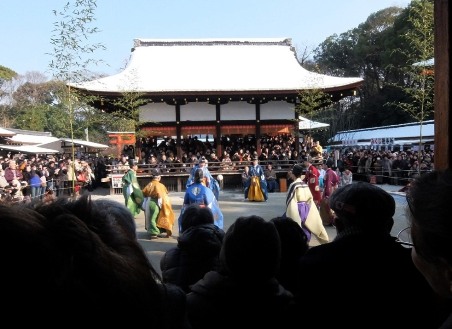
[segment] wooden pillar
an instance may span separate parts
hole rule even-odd
[[[221,104],[216,104],[216,128],[215,139],[215,143],[217,147],[216,150],[216,154],[220,156],[222,155],[223,149],[222,151],[221,138],[221,133],[222,135],[221,128]]]
[[[299,156],[300,154],[300,144],[299,139],[300,135],[299,122],[299,115],[296,109],[296,105],[297,103],[295,101],[294,106],[294,117],[295,121],[294,122],[294,126],[295,144],[294,146],[298,153]]]
[[[260,140],[261,132],[260,113],[260,105],[259,101],[256,101],[255,107],[256,115],[256,127],[255,131],[256,141],[256,149],[259,156],[261,153],[261,145]]]
[[[182,158],[181,139],[181,134],[180,115],[180,105],[178,104],[175,105],[176,119],[176,150],[177,156],[180,160]]]
[[[434,100],[435,112],[434,116],[435,122],[435,147],[434,151],[435,157],[434,161],[435,169],[443,169],[450,168],[452,163],[452,139],[451,132],[452,128],[451,115],[451,101],[450,99],[452,91],[450,83],[450,73],[451,69],[450,60],[451,35],[450,26],[450,9],[448,0],[434,0],[435,58],[434,68],[435,80],[435,96]]]

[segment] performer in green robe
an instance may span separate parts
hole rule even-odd
[[[138,182],[136,174],[138,167],[135,163],[124,175],[122,178],[123,189],[123,193],[126,207],[129,209],[134,217],[141,212],[141,206],[143,202],[144,197],[141,189]]]

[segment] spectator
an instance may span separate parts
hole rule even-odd
[[[297,278],[297,265],[300,258],[306,253],[309,248],[308,237],[298,223],[291,218],[287,217],[276,217],[270,220],[275,226],[279,235],[281,243],[281,259],[280,270],[276,277],[282,286],[286,289],[292,292],[294,292],[298,281]]]
[[[452,233],[452,228],[450,220],[450,215],[452,204],[452,171],[449,169],[444,171],[435,171],[424,174],[420,176],[411,182],[407,195],[408,209],[408,217],[411,228],[411,232],[413,247],[411,255],[415,265],[428,282],[435,292],[448,307],[448,317],[443,319],[444,323],[439,328],[452,328],[452,322],[451,301],[452,294],[451,290],[452,244],[450,237]]]
[[[392,159],[390,159],[386,153],[382,155],[383,156],[381,164],[382,164],[382,183],[384,184],[388,184],[391,182],[392,172]]]
[[[347,169],[342,173],[341,178],[341,186],[343,186],[347,185],[352,184],[353,180],[353,175],[351,171]]]
[[[181,222],[182,231],[177,240],[177,246],[168,250],[161,259],[160,264],[163,282],[175,284],[183,289],[186,293],[190,292],[189,287],[198,281],[209,271],[218,269],[219,261],[219,255],[224,235],[224,231],[215,226],[213,215],[209,208],[203,208],[198,205],[194,204],[186,208],[182,217]]]
[[[187,306],[189,320],[193,327],[198,329],[211,328],[213,322],[218,329],[237,327],[237,323],[242,328],[287,328],[296,321],[292,294],[281,286],[275,277],[278,273],[281,259],[281,248],[279,236],[274,224],[256,216],[239,217],[229,228],[224,238],[220,253],[220,271],[209,271],[203,278],[191,287],[191,291],[187,296]],[[225,310],[229,309],[234,304],[234,312],[229,312],[225,317]]]
[[[233,163],[229,155],[230,154],[226,154],[223,158],[221,162],[221,169],[225,171],[229,171],[233,169]],[[237,161],[236,159],[235,161]],[[238,161],[240,161],[239,159]]]
[[[276,177],[276,172],[273,168],[272,164],[270,163],[269,163],[264,171],[264,174],[267,185],[268,191],[270,193],[276,192],[279,188]]]
[[[413,328],[436,328],[435,322],[436,302],[431,289],[416,269],[411,259],[411,250],[401,245],[389,234],[394,222],[395,202],[392,196],[378,186],[365,182],[358,182],[338,188],[330,197],[330,205],[335,213],[336,238],[330,243],[312,247],[301,259],[299,265],[299,288],[295,294],[298,302],[298,307],[311,316],[303,320],[306,327],[319,326],[318,319],[322,318],[321,327],[326,328],[336,327],[353,328],[362,328],[370,321],[374,327]],[[400,315],[400,300],[393,295],[403,296],[403,306],[410,310],[410,317]],[[383,301],[384,307],[375,316],[375,310],[368,306],[375,300]],[[344,296],[353,303],[353,316],[344,316],[350,313],[350,303],[344,303]],[[318,305],[324,305],[326,296],[328,296],[327,318],[324,316],[325,308]]]
[[[21,192],[21,181],[23,181],[23,175],[21,170],[20,170],[16,160],[10,160],[8,166],[9,167],[6,167],[4,176],[7,181],[13,189],[12,188],[11,194],[12,198],[16,199],[20,199],[22,196],[20,190]]]
[[[61,319],[71,319],[71,325],[84,325],[88,323],[98,326],[114,326],[120,323],[143,326],[149,323],[149,318],[143,315],[151,310],[160,316],[153,317],[153,325],[158,328],[168,327],[179,328],[187,324],[185,316],[184,295],[179,288],[168,285],[162,285],[158,274],[152,266],[135,236],[135,224],[132,216],[125,206],[110,200],[100,200],[92,201],[85,195],[76,200],[60,198],[48,205],[39,201],[26,204],[0,205],[2,219],[0,224],[2,269],[0,276],[2,284],[2,296],[9,301],[3,307],[3,321],[17,321],[18,312],[28,305],[27,315],[19,321],[24,325],[43,325],[51,327],[61,326]],[[110,311],[115,316],[106,316]],[[58,315],[53,317],[49,310]]]
[[[312,147],[311,152],[311,156],[314,157],[322,157],[323,155],[323,148],[320,144],[320,142],[321,141],[317,140]]]
[[[4,187],[9,186],[9,184],[5,178],[5,173],[4,169],[0,167],[0,188],[6,188]]]

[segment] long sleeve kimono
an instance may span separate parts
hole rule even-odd
[[[248,181],[245,185],[244,193],[244,197],[250,201],[266,201],[268,198],[268,190],[263,169],[260,165],[255,166],[250,166],[248,174]]]
[[[165,230],[170,237],[172,235],[173,227],[175,221],[175,217],[169,197],[167,188],[159,181],[154,179],[142,190],[144,198],[143,205],[142,207],[145,213],[145,229],[152,235],[158,235],[160,232],[160,228]]]
[[[307,235],[309,241],[311,238],[311,234],[314,234],[321,244],[329,242],[329,238],[325,228],[323,225],[318,209],[314,202],[312,194],[307,184],[303,182],[301,178],[297,178],[289,187],[286,200],[286,209],[285,216],[293,219],[301,226]]]
[[[137,179],[136,174],[134,170],[131,169],[126,172],[122,178],[123,190],[123,194],[125,202],[126,207],[130,210],[134,217],[141,212],[141,206],[143,202],[143,195]]]
[[[179,227],[179,232],[181,232],[181,219],[183,215],[184,211],[186,207],[192,204],[197,204],[202,207],[206,207],[210,208],[213,214],[214,218],[214,223],[218,228],[223,229],[223,215],[220,209],[218,201],[212,191],[201,183],[194,183],[187,187],[184,197],[184,202],[180,214],[178,221]]]

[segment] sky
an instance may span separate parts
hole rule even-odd
[[[299,55],[303,49],[314,49],[328,37],[334,34],[340,34],[356,27],[365,21],[371,14],[392,6],[405,8],[411,1],[408,0],[277,0],[115,0],[97,0],[97,7],[95,11],[96,20],[94,24],[101,32],[90,35],[89,43],[99,42],[107,48],[96,52],[92,58],[100,59],[104,62],[91,70],[95,72],[106,75],[116,74],[122,70],[130,57],[133,40],[138,38],[161,39],[242,38],[290,38]],[[22,75],[35,71],[51,76],[49,65],[53,48],[50,42],[54,23],[59,20],[52,12],[62,10],[65,3],[75,0],[0,0],[0,18],[0,65],[11,69]]]

